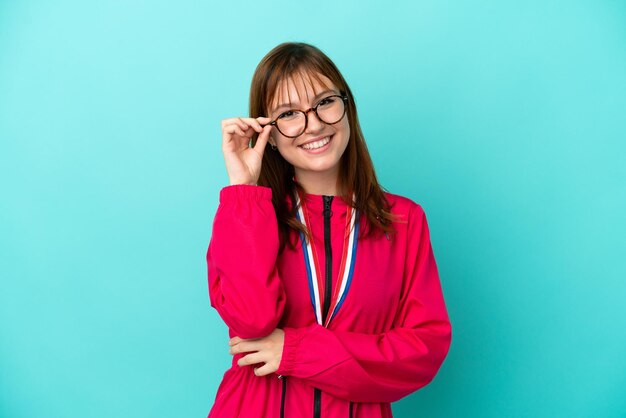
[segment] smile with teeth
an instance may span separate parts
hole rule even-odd
[[[308,150],[320,148],[327,144],[330,140],[329,136],[317,141],[313,142],[302,145],[300,147]]]

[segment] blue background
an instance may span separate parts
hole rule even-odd
[[[622,1],[528,1],[316,2],[175,2],[134,1],[4,1],[0,6],[0,417],[206,417],[222,375],[230,363],[227,330],[208,301],[205,256],[220,189],[229,183],[221,151],[221,119],[247,115],[250,81],[258,61],[280,41],[308,41],[326,52],[343,73],[355,95],[364,133],[383,187],[413,199],[425,208],[454,334],[451,351],[433,383],[393,405],[395,417],[626,417],[626,265],[626,161],[626,4]]]

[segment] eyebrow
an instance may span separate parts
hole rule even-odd
[[[313,99],[315,100],[323,95],[327,93],[332,93],[339,94],[335,91],[330,89],[327,89],[317,94]],[[270,113],[272,113],[276,112],[279,109],[286,107],[291,107],[295,105],[292,103],[284,103],[279,105]]]

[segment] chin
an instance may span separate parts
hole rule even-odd
[[[333,161],[327,161],[321,162],[318,164],[306,164],[299,166],[299,168],[310,171],[321,172],[327,171],[335,168],[339,163],[339,161]]]

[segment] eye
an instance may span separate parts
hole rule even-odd
[[[293,116],[293,111],[289,110],[290,111],[285,112],[280,115],[279,115],[277,119],[286,118],[284,117],[289,117]]]
[[[336,98],[332,96],[330,96],[321,100],[318,104],[318,106],[322,106],[326,105],[331,104],[335,101],[336,101]]]

